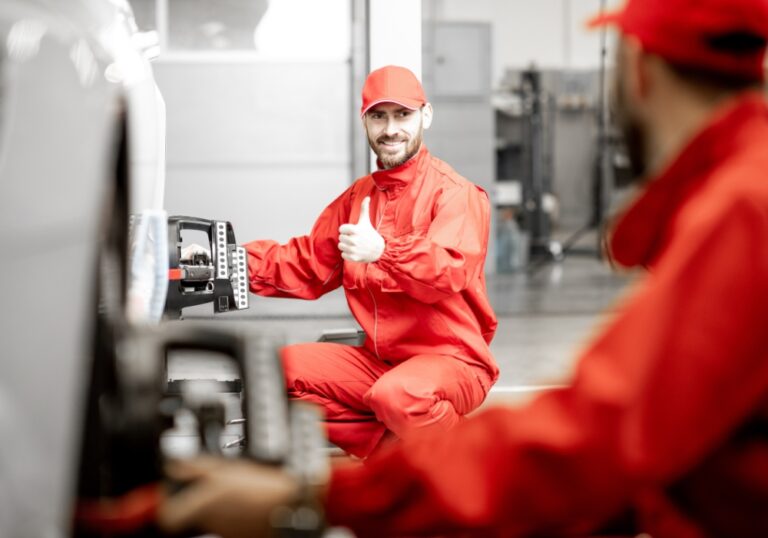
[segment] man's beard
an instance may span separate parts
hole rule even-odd
[[[613,90],[613,109],[615,120],[622,134],[625,147],[630,164],[630,168],[635,182],[640,182],[645,179],[645,175],[648,171],[647,136],[640,121],[633,112],[626,101],[621,75],[617,73]]]
[[[423,120],[421,120],[416,135],[407,140],[407,135],[400,135],[391,136],[381,135],[374,141],[367,132],[369,144],[372,149],[385,169],[394,168],[403,164],[415,155],[420,149],[423,139]],[[403,141],[404,139],[406,142],[404,151],[394,154],[386,152],[385,148],[380,148],[379,145],[390,141]]]

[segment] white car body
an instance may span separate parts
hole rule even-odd
[[[167,252],[163,206],[165,110],[148,61],[139,49],[130,9],[125,0],[4,0],[0,6],[0,249],[5,254],[6,276],[0,283],[3,308],[0,333],[0,536],[54,538],[70,535],[85,399],[92,356],[99,260],[105,240],[104,232],[118,215],[130,213],[135,222],[151,222],[134,233],[134,260],[126,282],[112,287],[127,288],[129,319],[139,323],[155,321],[167,278]]]

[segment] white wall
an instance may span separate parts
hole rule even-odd
[[[294,236],[308,233],[320,211],[352,182],[351,113],[352,0],[254,0],[219,2],[214,10],[205,3],[158,0],[158,23],[164,47],[153,69],[167,105],[167,158],[166,207],[169,213],[232,221],[239,242],[267,238],[283,242]]]
[[[425,16],[444,21],[463,21],[490,22],[492,26],[493,41],[492,46],[492,85],[497,87],[507,67],[522,68],[534,63],[541,68],[571,68],[576,69],[597,68],[599,64],[599,32],[586,30],[585,22],[600,10],[601,0],[425,0]],[[621,5],[623,0],[607,0],[606,5],[610,9]]]
[[[232,221],[239,242],[264,238],[285,241],[291,237],[308,233],[320,211],[351,184],[349,63],[345,62],[292,62],[282,63],[245,61],[160,61],[155,67],[156,79],[166,99],[168,120],[166,208],[170,214]]]
[[[370,71],[389,65],[398,65],[408,68],[421,80],[422,76],[422,24],[421,17],[403,17],[403,13],[411,12],[419,15],[422,9],[421,0],[368,0],[368,9],[367,13],[368,21],[368,57],[367,66]],[[369,171],[376,171],[376,157],[373,151],[369,151]],[[360,129],[360,135],[365,136],[364,131]]]
[[[400,65],[410,69],[417,77],[421,79],[422,63],[421,52],[422,30],[421,17],[403,16],[408,12],[417,14],[421,13],[421,0],[369,0],[368,8],[369,26],[369,69],[373,70],[386,65]]]

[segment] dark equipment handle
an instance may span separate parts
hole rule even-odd
[[[233,359],[239,369],[243,391],[243,410],[245,418],[245,452],[247,456],[261,463],[279,465],[284,464],[289,455],[290,435],[285,426],[288,422],[288,404],[285,388],[285,382],[278,351],[282,342],[277,338],[262,332],[221,327],[214,328],[209,324],[186,322],[164,327],[162,337],[162,353],[167,359],[167,353],[176,350],[205,351],[221,353]]]
[[[198,217],[180,216],[170,216],[168,219],[169,224],[177,227],[181,229],[189,229],[207,232],[210,232],[211,225],[215,221]]]
[[[181,216],[170,216],[168,219],[168,241],[170,258],[169,261],[171,267],[178,267],[180,260],[180,254],[179,245],[181,241],[181,230],[188,229],[200,231],[207,233],[209,245],[212,240],[212,225],[213,221],[195,217]]]

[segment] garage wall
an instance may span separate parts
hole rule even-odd
[[[239,243],[258,238],[271,238],[282,242],[295,235],[307,233],[321,210],[352,182],[350,146],[350,68],[348,62],[262,62],[250,59],[224,61],[201,58],[160,61],[155,65],[156,78],[167,103],[167,168],[166,207],[170,214],[182,214],[232,221]]]
[[[532,63],[543,69],[593,69],[599,65],[599,32],[587,30],[585,23],[590,17],[598,12],[603,2],[608,10],[622,5],[623,0],[538,0],[531,2],[500,0],[424,0],[425,17],[438,21],[485,22],[492,24],[493,52],[491,76],[494,88],[503,80],[507,68],[517,69],[526,68]]]

